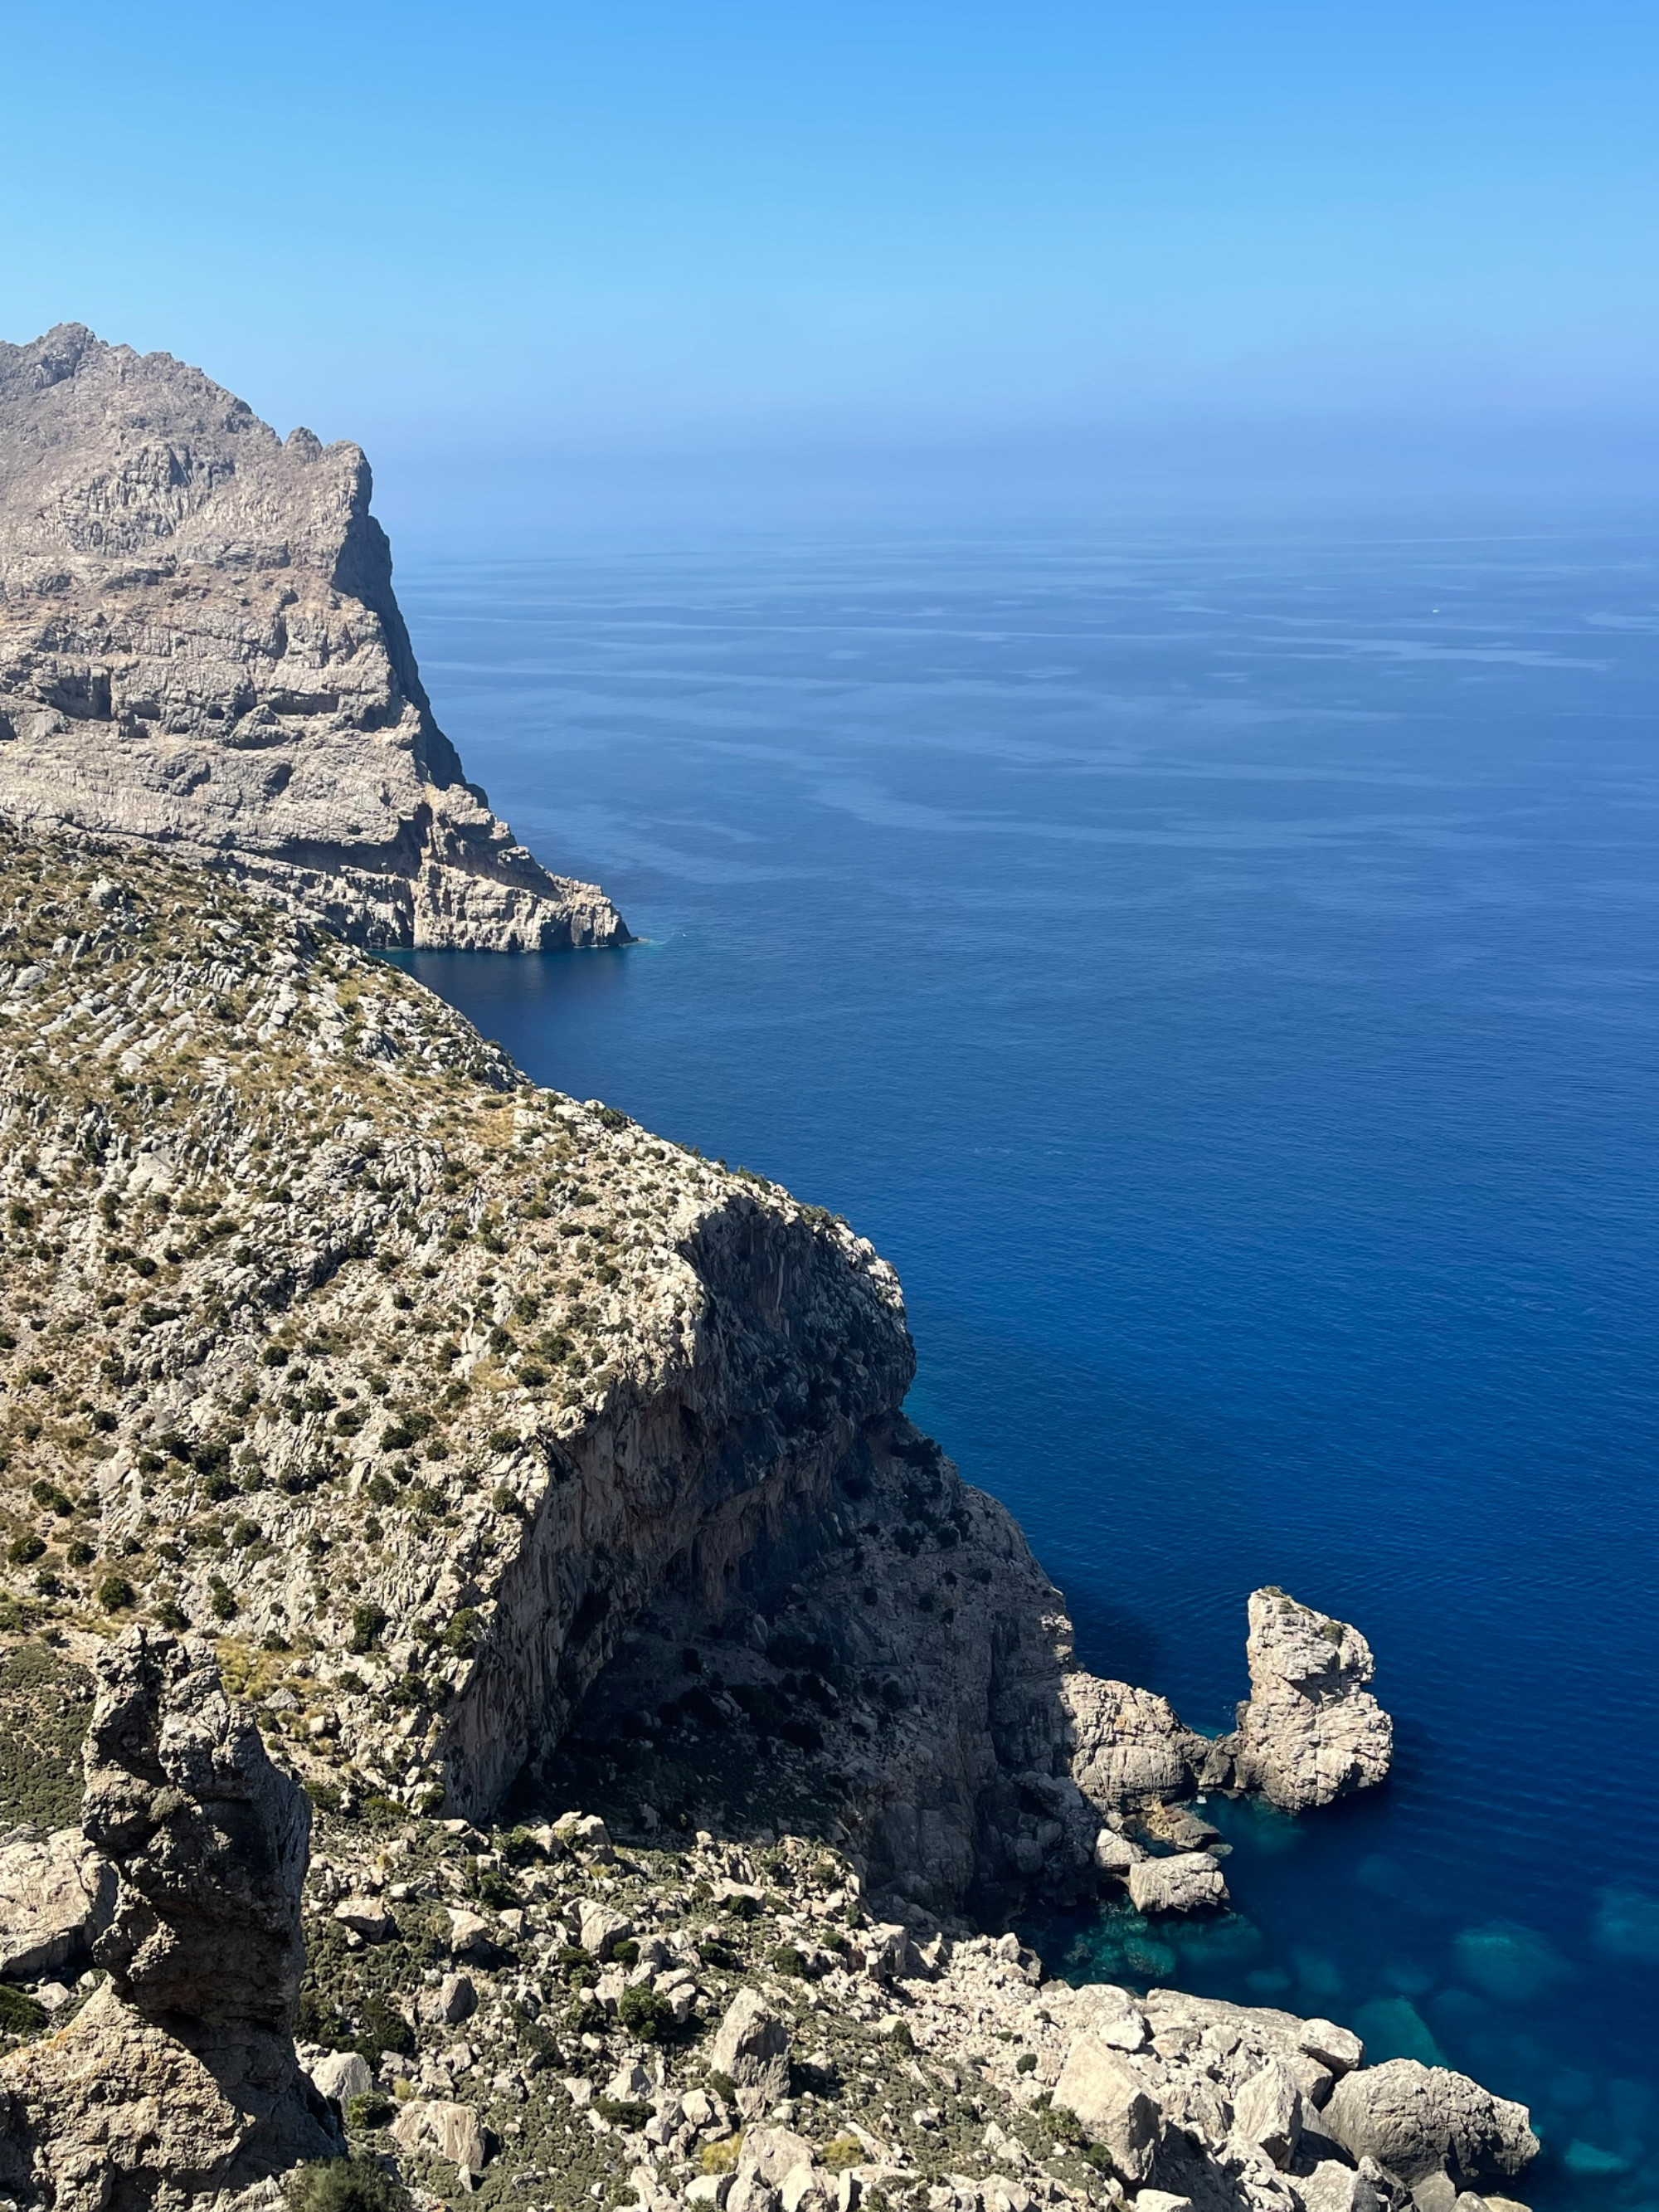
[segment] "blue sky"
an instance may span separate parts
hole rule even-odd
[[[1334,454],[1499,451],[1558,472],[1655,477],[1659,14],[1650,4],[1137,5],[729,4],[729,0],[560,6],[297,0],[280,10],[6,0],[0,52],[7,117],[0,205],[0,335],[21,339],[64,318],[200,362],[277,423],[359,437],[392,471],[515,472],[540,459],[579,475],[796,466],[814,454],[833,471],[968,456],[990,477],[1063,476],[1081,454],[1133,451],[1151,473],[1243,450],[1318,470]]]

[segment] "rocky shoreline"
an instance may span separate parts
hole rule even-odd
[[[351,2142],[439,2201],[467,2178],[502,2203],[699,2203],[726,2175],[738,2212],[775,2212],[805,2142],[810,2189],[933,2209],[1017,2185],[1102,2203],[1438,2207],[1437,2176],[1511,2170],[1533,2142],[1515,2111],[1392,2069],[1347,2068],[1407,2101],[1407,2154],[1377,2121],[1383,2157],[1320,2129],[1337,2083],[1291,2064],[1281,2015],[1179,2014],[1189,1999],[1110,1997],[1139,2018],[1100,2045],[1130,2119],[1085,2085],[1085,2010],[998,1931],[1028,1902],[1127,1893],[1146,1911],[1214,1909],[1226,1879],[1194,1792],[1251,1788],[1297,1809],[1382,1778],[1390,1744],[1364,1638],[1274,1590],[1249,1600],[1250,1697],[1222,1740],[1189,1732],[1162,1698],[1077,1668],[1065,1607],[1003,1507],[970,1487],[900,1411],[914,1363],[896,1280],[848,1228],[760,1179],[660,1143],[610,1110],[530,1086],[454,1012],[373,957],[228,884],[127,847],[0,837],[0,1286],[6,1636],[67,1705],[182,1633],[194,1698],[256,1767],[254,1723],[319,1812],[322,1847],[306,1893],[308,1984],[299,2021],[322,2094],[346,2080],[323,2047],[370,2068]],[[16,2203],[105,2206],[52,2176],[91,2079],[47,2063],[143,1990],[103,1947],[123,1923],[125,1832],[98,1812],[109,1730],[94,1717],[84,1833],[34,1822],[0,1850],[0,1919],[25,2011],[6,2059]],[[108,2148],[164,2174],[135,2205],[269,2204],[230,2180],[263,2116],[233,2096],[206,2150]],[[752,2110],[709,2082],[726,2016],[743,1988],[791,2017]],[[150,2023],[116,2035],[138,2105],[179,2074]],[[860,2158],[822,2129],[866,2127],[866,2075],[898,2099]],[[198,2059],[226,2022],[171,2004],[167,2027]],[[64,1802],[61,1734],[23,1778],[41,1803]],[[620,1913],[640,1955],[614,1960],[583,1905]],[[1237,2116],[1266,2100],[1278,2132],[1241,2151]],[[1282,2085],[1239,2101],[1238,2051]]]

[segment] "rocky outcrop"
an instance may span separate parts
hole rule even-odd
[[[1404,2058],[1353,2072],[1339,2085],[1324,2113],[1329,2135],[1357,2160],[1370,2157],[1413,2188],[1443,2171],[1457,2184],[1473,2187],[1492,2174],[1516,2177],[1535,2158],[1539,2147],[1523,2105],[1497,2098],[1463,2075]]]
[[[0,2180],[58,2212],[170,2211],[217,2187],[237,2187],[343,2147],[325,2110],[299,2076],[293,2038],[303,1961],[299,1917],[310,1816],[303,1793],[270,1764],[254,1725],[229,1705],[207,1647],[135,1627],[106,1653],[86,1754],[85,1832],[113,1869],[117,1893],[94,1952],[109,1976],[63,2031],[0,2062],[9,2122],[0,2142]]]
[[[284,442],[234,396],[170,356],[108,345],[70,324],[26,346],[0,345],[0,814],[34,830],[68,825],[140,841],[225,870],[365,944],[527,949],[623,944],[629,933],[598,888],[548,874],[491,811],[434,718],[393,592],[388,541],[369,512],[371,475],[361,450],[296,430]]]
[[[85,1963],[93,1936],[107,1925],[114,1898],[112,1871],[77,1828],[58,1830],[43,1838],[27,1830],[0,1848],[0,1978],[25,1979]]]
[[[1369,1690],[1375,1665],[1369,1644],[1358,1630],[1295,1601],[1278,1589],[1266,1588],[1250,1595],[1247,1655],[1252,1687],[1250,1698],[1239,1706],[1237,1731],[1217,1746],[1211,1772],[1219,1776],[1222,1759],[1231,1758],[1232,1786],[1257,1791],[1288,1812],[1309,1809],[1386,1779],[1392,1757],[1392,1723]]]

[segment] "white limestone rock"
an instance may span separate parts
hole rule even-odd
[[[1347,1792],[1383,1781],[1392,1759],[1392,1723],[1369,1690],[1375,1667],[1370,1646],[1358,1631],[1300,1603],[1274,1588],[1254,1591],[1249,1601],[1249,1632],[1247,1651],[1252,1687],[1250,1698],[1239,1706],[1237,1730],[1217,1748],[1231,1752],[1237,1784],[1256,1790],[1285,1810],[1297,1811],[1325,1804]]]
[[[1053,2092],[1053,2103],[1074,2113],[1089,2134],[1106,2148],[1118,2171],[1129,2181],[1146,2179],[1163,2131],[1163,2109],[1149,2085],[1125,2056],[1085,2033],[1073,2037]]]
[[[1188,1912],[1218,1909],[1227,1902],[1228,1890],[1218,1861],[1208,1851],[1180,1852],[1164,1858],[1144,1857],[1129,1868],[1127,1880],[1130,1896],[1137,1909],[1147,1912]]]
[[[789,2034],[785,2022],[754,1990],[746,1988],[738,1991],[726,2012],[710,2048],[710,2070],[726,2075],[736,2087],[740,2108],[750,2118],[787,2095],[789,2084]]]
[[[469,2106],[442,2100],[410,2100],[402,2104],[392,2123],[392,2137],[405,2149],[417,2154],[441,2159],[475,2176],[483,2170],[486,2156],[485,2137],[477,2114]]]
[[[29,1978],[63,1966],[83,1954],[93,1937],[107,1922],[114,1905],[115,1879],[112,1869],[88,1843],[78,1827],[61,1829],[40,1839],[25,1837],[0,1850],[0,1978]]]
[[[1301,2089],[1286,2067],[1271,2061],[1243,2083],[1235,2096],[1233,2132],[1262,2151],[1280,2171],[1288,2167],[1302,2136],[1303,2101]]]
[[[1318,2161],[1310,2172],[1298,2175],[1295,2185],[1304,2212],[1386,2212],[1386,2206],[1368,2179],[1354,2168],[1334,2159]]]
[[[1440,2170],[1474,2184],[1484,2175],[1516,2176],[1535,2158],[1539,2147],[1526,2106],[1494,2096],[1464,2075],[1413,2060],[1397,2059],[1351,2073],[1337,2085],[1322,2114],[1322,2124],[1332,2137],[1357,2160],[1368,2155],[1413,2187]]]
[[[306,2069],[318,2094],[343,2108],[356,2096],[368,2094],[374,2087],[374,2077],[366,2059],[357,2051],[327,2051],[313,2060]]]
[[[1128,1684],[1077,1671],[1066,1674],[1060,1690],[1070,1725],[1072,1775],[1091,1803],[1108,1813],[1154,1800],[1181,1797],[1191,1790],[1195,1768],[1208,1749],[1206,1741],[1184,1727],[1166,1698]]]

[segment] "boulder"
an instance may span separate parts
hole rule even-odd
[[[1185,1728],[1166,1699],[1125,1683],[1097,1677],[1079,1670],[1063,1676],[1060,1689],[1068,1720],[1072,1774],[1083,1795],[1101,1811],[1114,1811],[1158,1799],[1181,1797],[1191,1790],[1195,1765],[1208,1748],[1204,1740]]]
[[[113,1905],[116,1881],[111,1867],[88,1844],[79,1828],[64,1828],[40,1839],[20,1838],[0,1850],[0,1978],[31,1978],[82,1958],[94,1936],[106,1923]]]
[[[1093,1863],[1097,1871],[1103,1875],[1120,1879],[1126,1878],[1131,1868],[1146,1856],[1143,1848],[1127,1837],[1109,1827],[1103,1827],[1097,1834],[1092,1852]]]
[[[1252,1687],[1250,1698],[1238,1707],[1237,1731],[1222,1743],[1231,1754],[1236,1784],[1257,1790],[1283,1809],[1297,1811],[1328,1803],[1342,1794],[1382,1782],[1389,1771],[1393,1723],[1369,1691],[1375,1665],[1368,1642],[1356,1629],[1304,1606],[1274,1588],[1253,1592],[1249,1602],[1249,1633],[1246,1650]]]
[[[1290,2166],[1302,2133],[1303,2099],[1298,2085],[1285,2067],[1271,2062],[1249,2078],[1235,2094],[1233,2133],[1263,2151],[1275,2166],[1282,2171]]]
[[[744,2131],[737,2170],[739,2176],[752,2176],[781,2191],[793,2172],[812,2168],[813,2148],[805,2138],[782,2126],[754,2126]]]
[[[319,2094],[343,2108],[356,2096],[368,2094],[374,2088],[374,2076],[366,2059],[357,2051],[328,2051],[311,2063],[307,2070]]]
[[[617,1943],[630,1936],[634,1929],[631,1920],[596,1901],[583,1901],[579,1909],[579,1941],[580,1947],[599,1960],[610,1960]]]
[[[1164,2130],[1160,2104],[1124,2056],[1085,2033],[1073,2037],[1052,2094],[1054,2106],[1071,2111],[1091,2136],[1107,2150],[1115,2168],[1127,2181],[1146,2180]]]
[[[483,1917],[467,1908],[448,1907],[447,1913],[450,1924],[449,1948],[457,1957],[486,1957],[493,1949],[489,1923]]]
[[[1397,2059],[1350,2073],[1337,2085],[1323,2112],[1322,2124],[1331,2136],[1357,2160],[1369,2156],[1413,2187],[1443,2169],[1459,2180],[1475,2183],[1485,2174],[1516,2175],[1530,2163],[1539,2148],[1526,2106],[1495,2097],[1466,2075],[1408,2059]]]
[[[1150,2188],[1139,2191],[1132,2200],[1133,2212],[1194,2212],[1194,2200],[1189,2196],[1175,2194],[1160,2189]]]
[[[1304,2212],[1386,2212],[1386,2205],[1367,2178],[1353,2168],[1333,2159],[1318,2162],[1310,2173],[1298,2176],[1295,2185]]]
[[[789,2038],[786,2024],[754,1990],[745,1988],[738,1992],[725,2014],[711,2045],[709,2061],[711,2070],[726,2075],[734,2084],[740,2110],[750,2118],[787,2095],[789,2083]]]
[[[417,2001],[417,2010],[422,2024],[430,2027],[453,2026],[465,2021],[477,2008],[477,2000],[475,1987],[469,1975],[452,1972],[443,1976],[436,1987],[422,1990]]]
[[[482,2172],[487,2156],[483,2130],[476,2113],[469,2106],[438,2100],[410,2100],[401,2106],[392,2121],[391,2133],[402,2148],[414,2154],[441,2159],[473,2175]]]
[[[1218,1908],[1228,1901],[1228,1890],[1219,1863],[1209,1852],[1181,1852],[1164,1858],[1145,1857],[1130,1868],[1127,1879],[1130,1896],[1137,1909],[1146,1912],[1186,1912]]]
[[[335,1908],[333,1917],[337,1922],[369,1942],[386,1941],[396,1934],[396,1923],[391,1911],[380,1899],[370,1896],[353,1896],[342,1900]]]

